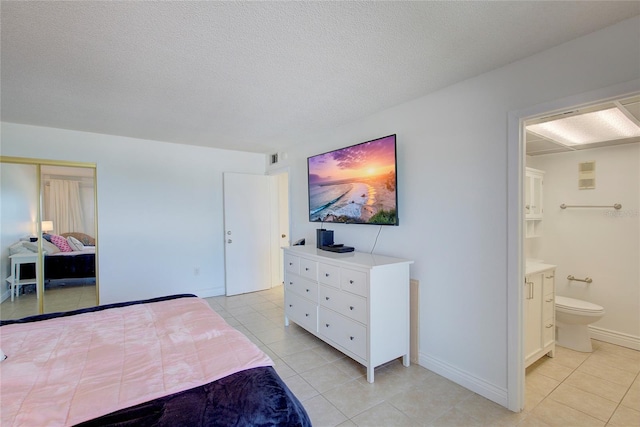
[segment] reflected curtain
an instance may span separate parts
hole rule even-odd
[[[50,179],[50,184],[48,201],[46,201],[47,219],[53,221],[56,234],[71,232],[85,232],[82,206],[80,195],[80,183],[77,181],[68,180]]]

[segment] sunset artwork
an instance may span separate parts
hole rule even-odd
[[[394,134],[379,139],[314,156],[308,158],[309,188],[309,221],[318,222],[364,223],[386,225],[397,225],[396,158],[396,138]]]

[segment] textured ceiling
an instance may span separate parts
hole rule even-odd
[[[4,121],[247,151],[268,152],[304,140],[306,135],[335,127],[450,85],[639,14],[640,2],[526,2],[250,2],[75,2],[1,1],[1,117]]]

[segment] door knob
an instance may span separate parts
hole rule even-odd
[[[286,238],[286,234],[282,234],[281,236],[282,238]]]

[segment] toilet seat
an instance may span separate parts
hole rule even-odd
[[[567,312],[579,313],[588,314],[604,314],[604,308],[596,304],[586,301],[567,297],[559,296],[555,296],[555,303],[556,309]]]

